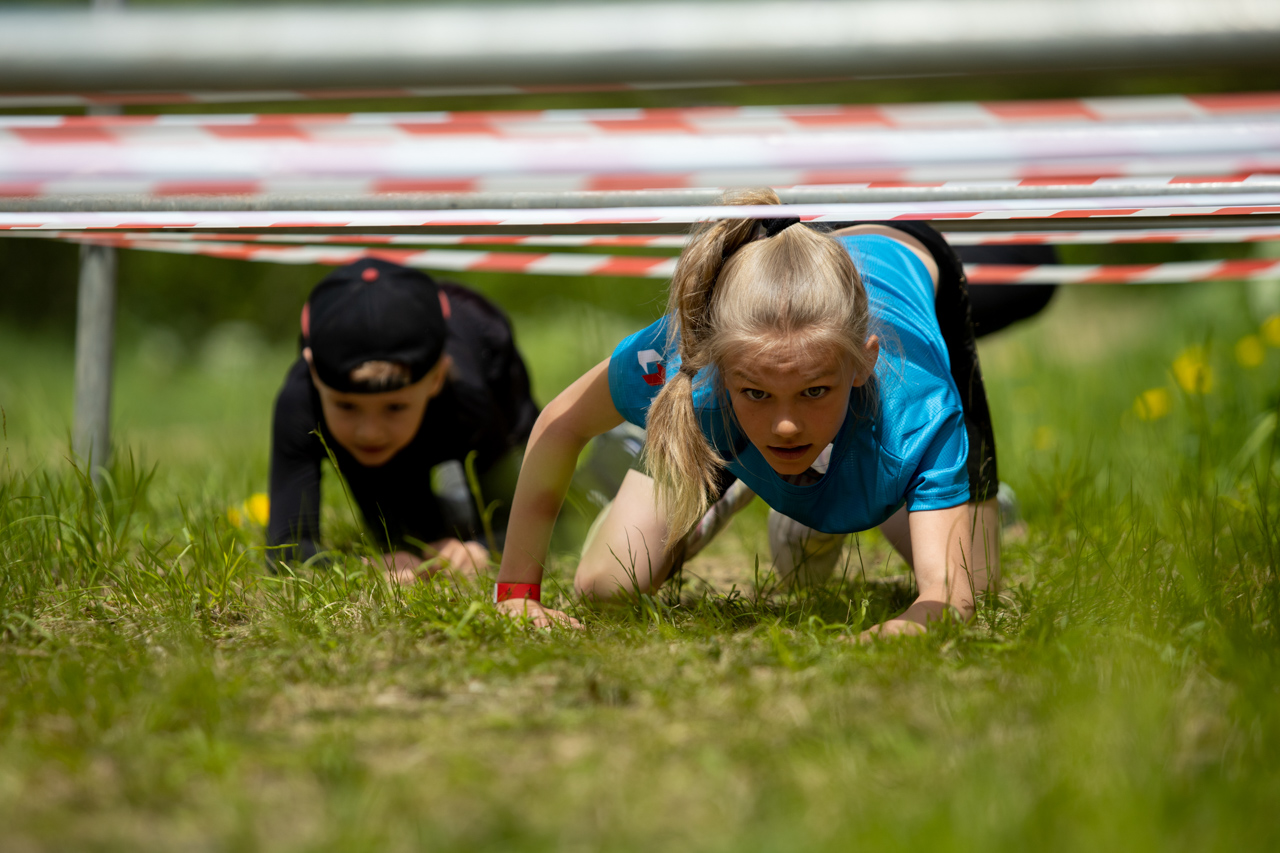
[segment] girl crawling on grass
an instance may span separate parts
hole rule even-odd
[[[499,610],[543,624],[576,621],[539,603],[539,588],[550,535],[580,452],[591,438],[627,421],[648,429],[642,470],[630,470],[586,547],[574,581],[579,593],[596,601],[654,591],[664,582],[723,502],[754,491],[772,507],[770,530],[780,574],[806,569],[831,571],[843,535],[877,526],[915,572],[919,595],[906,611],[867,632],[878,635],[921,632],[948,612],[967,621],[975,612],[975,598],[999,580],[997,478],[993,435],[972,333],[963,268],[939,234],[919,223],[857,224],[826,233],[792,220],[729,219],[703,225],[678,260],[665,317],[621,342],[612,356],[579,378],[544,409],[532,431],[516,490],[496,593]],[[730,204],[778,204],[777,195],[767,190],[740,194]]]

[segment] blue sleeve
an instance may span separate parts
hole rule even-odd
[[[645,426],[649,405],[665,383],[666,369],[667,321],[665,316],[646,328],[624,339],[615,349],[609,362],[608,377],[612,400],[619,413],[628,421],[638,426]]]
[[[970,499],[970,487],[967,469],[968,443],[962,409],[948,408],[941,413],[935,422],[936,427],[923,454],[919,465],[908,486],[906,505],[910,512],[948,508],[965,503]]]

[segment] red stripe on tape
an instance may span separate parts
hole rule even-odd
[[[90,144],[117,143],[118,139],[114,134],[98,126],[64,126],[55,127],[11,127],[8,131],[29,144]]]
[[[421,254],[420,250],[412,249],[388,249],[381,248],[368,250],[363,254],[366,256],[403,264],[413,257],[417,255]]]
[[[1187,100],[1211,112],[1218,113],[1255,111],[1280,109],[1280,93],[1272,92],[1257,93],[1197,95],[1186,96]]]
[[[1280,213],[1280,206],[1242,206],[1238,207],[1225,207],[1212,211],[1207,215],[1245,215],[1261,213]],[[1184,214],[1176,213],[1172,216],[1192,215],[1196,214]]]
[[[799,184],[848,184],[903,181],[908,171],[904,168],[878,168],[876,169],[816,169],[802,172]]]
[[[1049,218],[1086,218],[1102,216],[1128,216],[1139,212],[1140,209],[1097,209],[1093,210],[1070,210],[1060,211],[1050,214]],[[1036,218],[1034,217],[1015,217],[1012,218]]]
[[[642,174],[638,175],[606,175],[594,176],[587,182],[587,190],[592,191],[636,190],[653,189],[684,188],[691,186],[690,176],[685,174]]]
[[[1255,173],[1237,173],[1231,174],[1215,176],[1211,175],[1177,176],[1173,177],[1170,181],[1171,184],[1187,183],[1189,184],[1208,183],[1235,183],[1242,182]]]
[[[41,184],[38,182],[5,182],[0,184],[0,197],[22,197],[35,196],[40,194]]]
[[[1246,277],[1276,267],[1278,263],[1275,259],[1261,259],[1257,260],[1243,259],[1221,261],[1218,269],[1209,274],[1206,278],[1210,280],[1219,280]]]
[[[923,220],[946,219],[962,219],[971,218],[980,215],[982,211],[973,211],[961,212],[924,213],[916,213],[900,214],[889,218],[892,220]]]
[[[479,120],[464,120],[452,121],[437,123],[430,122],[414,123],[409,122],[397,123],[396,127],[404,132],[414,135],[487,135],[492,136],[499,135],[499,131],[487,121]]]
[[[233,140],[242,139],[309,139],[309,135],[294,125],[285,123],[272,123],[268,124],[228,125],[207,124],[203,128],[210,134],[221,139]]]
[[[469,269],[477,271],[490,271],[523,272],[532,264],[546,256],[546,254],[497,252],[490,253],[477,263],[470,265]]]
[[[436,179],[432,180],[422,179],[392,178],[378,180],[373,183],[373,193],[424,193],[447,192],[473,192],[477,190],[477,181],[473,179]]]
[[[613,120],[609,119],[594,119],[590,123],[601,130],[608,132],[647,133],[671,133],[692,134],[697,130],[682,120],[671,118],[646,116],[638,120],[626,119]]]
[[[1146,274],[1162,265],[1157,263],[1145,264],[1101,265],[1089,275],[1079,280],[1080,284],[1088,284],[1111,283],[1119,281],[1128,282],[1142,278]]]
[[[154,193],[159,196],[190,195],[248,195],[257,194],[262,191],[262,186],[258,182],[250,181],[171,181],[159,183],[154,189]]]
[[[630,256],[614,256],[609,258],[607,262],[595,269],[592,274],[599,275],[643,276],[660,264],[666,263],[671,259],[664,257]]]
[[[1094,175],[1086,176],[1050,176],[1023,178],[1018,181],[1018,186],[1045,186],[1068,185],[1090,185],[1096,183],[1101,177]]]
[[[889,127],[895,125],[880,109],[872,107],[857,108],[853,107],[830,114],[803,114],[787,113],[786,117],[792,122],[801,127],[816,127],[858,125],[867,125]]]
[[[1033,100],[1029,101],[995,102],[980,102],[980,106],[992,115],[1008,121],[1038,121],[1048,119],[1095,119],[1099,117],[1081,102],[1074,100],[1057,101],[1049,100]]]
[[[979,264],[966,266],[966,276],[971,283],[994,284],[1018,283],[1026,273],[1039,269],[1036,265]]]

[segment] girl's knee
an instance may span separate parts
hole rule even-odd
[[[603,556],[597,553],[584,556],[576,570],[574,582],[575,590],[579,595],[596,600],[606,600],[633,595],[651,593],[655,587],[652,580],[655,575],[660,575],[662,567],[654,562],[647,553],[628,550],[622,553],[610,548]],[[662,555],[654,555],[660,561]]]

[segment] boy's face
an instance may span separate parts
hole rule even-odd
[[[319,394],[324,419],[333,437],[364,467],[377,467],[386,463],[411,442],[419,429],[429,400],[439,394],[447,374],[448,360],[446,355],[420,381],[396,390],[376,393],[350,393],[337,391],[324,384],[312,369],[312,380]]]

